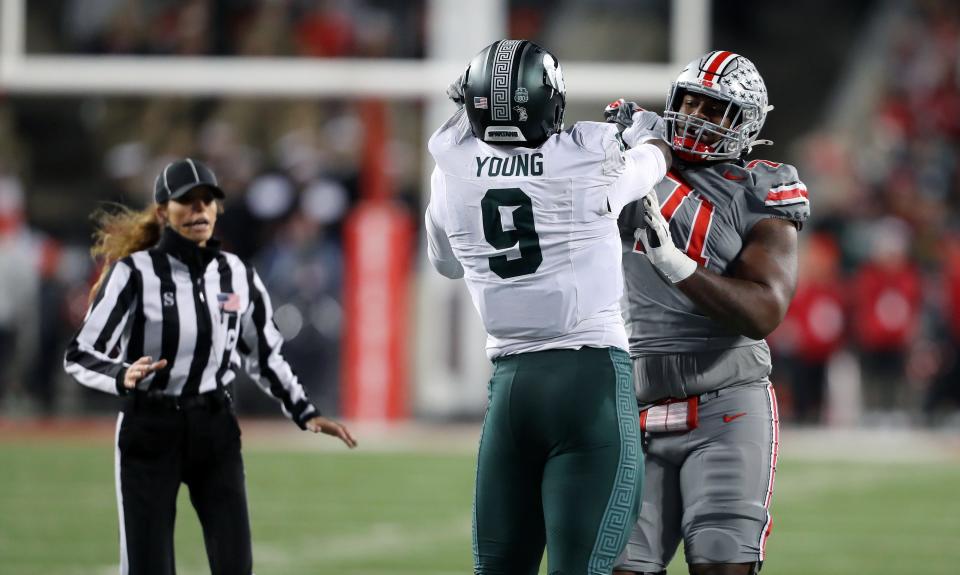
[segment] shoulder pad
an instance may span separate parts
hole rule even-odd
[[[795,166],[764,160],[752,160],[746,164],[745,169],[750,173],[751,191],[748,195],[752,210],[800,223],[806,220],[810,213],[810,205],[807,188],[800,179]]]
[[[572,139],[583,149],[603,156],[603,170],[605,174],[614,173],[622,169],[624,162],[623,156],[625,147],[619,131],[617,125],[612,123],[582,121],[574,124],[568,131]]]
[[[608,142],[616,142],[619,131],[616,124],[603,122],[580,121],[576,123],[570,128],[566,130],[578,145],[588,150],[599,153],[606,149]]]
[[[440,128],[433,133],[428,142],[428,148],[431,154],[436,158],[445,151],[450,146],[460,143],[468,135],[472,135],[472,131],[465,112],[462,108],[454,113]]]

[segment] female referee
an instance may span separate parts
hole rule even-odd
[[[323,416],[310,401],[281,353],[282,337],[273,323],[270,299],[258,274],[235,255],[221,251],[212,235],[224,195],[211,169],[190,158],[169,163],[155,180],[155,204],[140,212],[128,211],[99,215],[92,254],[109,264],[91,292],[95,294],[83,324],[65,352],[65,369],[82,385],[125,397],[116,432],[116,482],[120,527],[121,569],[122,575],[172,575],[174,571],[174,524],[178,488],[185,482],[202,527],[212,575],[251,575],[252,553],[239,429],[227,385],[235,378],[234,369],[241,365],[260,386],[280,402],[284,413],[302,428],[338,437],[351,449],[357,444],[345,426]]]

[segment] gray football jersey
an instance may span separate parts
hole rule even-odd
[[[701,266],[723,275],[741,251],[746,236],[757,222],[766,218],[783,218],[802,224],[809,215],[809,202],[806,189],[793,166],[762,160],[754,160],[747,163],[721,163],[674,167],[656,187],[662,214],[669,223],[672,237],[676,245]],[[659,275],[643,253],[638,241],[625,239],[623,264],[626,287],[623,306],[629,339],[629,349],[632,356],[712,351],[754,345],[757,341],[737,334],[703,314],[689,298]],[[624,238],[631,238],[633,230],[643,226],[641,202],[634,202],[623,209],[619,221]]]

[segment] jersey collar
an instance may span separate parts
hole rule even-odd
[[[194,275],[202,275],[206,268],[220,253],[220,241],[210,237],[205,247],[201,247],[192,241],[185,238],[169,227],[165,227],[155,250],[171,255],[185,264]]]

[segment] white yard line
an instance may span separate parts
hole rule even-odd
[[[468,541],[471,533],[471,518],[468,513],[451,520],[412,528],[406,525],[382,523],[372,525],[362,532],[332,537],[305,537],[295,542],[287,541],[280,547],[254,541],[254,557],[259,569],[265,573],[291,565],[319,565],[351,560],[390,556],[402,556],[430,550],[450,541]],[[436,575],[442,573],[430,571]]]

